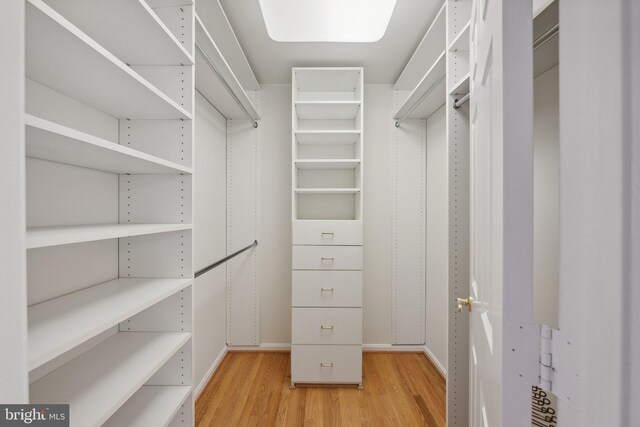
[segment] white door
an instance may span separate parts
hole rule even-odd
[[[531,425],[531,386],[536,380],[536,364],[538,359],[534,329],[532,325],[533,203],[532,110],[532,17],[530,0],[474,0],[472,12],[471,91],[470,119],[471,125],[470,190],[471,194],[470,233],[471,254],[470,265],[470,295],[473,301],[470,316],[469,370],[470,404],[469,413],[471,426],[514,427]]]

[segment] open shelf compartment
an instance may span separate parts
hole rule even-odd
[[[294,94],[294,100],[299,101],[362,101],[362,69],[358,68],[293,68],[295,87],[293,88]]]
[[[122,119],[191,119],[191,114],[161,91],[51,8],[40,0],[28,0],[26,4],[26,73],[27,77],[114,117]]]
[[[28,333],[29,369],[33,370],[78,345],[96,336],[109,328],[142,311],[192,284],[192,279],[150,278],[120,278],[28,307]]]
[[[129,65],[193,65],[193,57],[183,45],[149,6],[145,0],[43,0],[58,13],[66,17],[69,21],[119,59]]]
[[[30,157],[115,173],[150,174],[192,174],[192,169],[133,149],[38,117],[25,113],[26,137],[26,155]]]

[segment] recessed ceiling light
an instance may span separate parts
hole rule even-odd
[[[268,33],[273,40],[281,42],[374,42],[378,41],[384,36],[397,0],[259,0]]]

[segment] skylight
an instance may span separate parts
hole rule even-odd
[[[374,42],[378,41],[384,36],[397,0],[259,0],[268,33],[273,40],[280,42]]]

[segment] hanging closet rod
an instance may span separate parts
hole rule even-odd
[[[446,74],[445,72],[440,76],[436,80],[411,108],[405,115],[397,120],[395,124],[396,127],[399,127],[402,122],[408,118],[408,117],[418,105],[420,105],[424,99],[434,90],[441,80],[445,78]]]
[[[196,51],[201,54],[211,69],[218,77],[225,88],[235,101],[242,110],[248,119],[253,125],[254,129],[258,127],[258,123],[251,115],[233,91],[217,68],[205,52],[204,52],[196,41],[195,46]]]
[[[212,264],[196,272],[194,276],[196,278],[202,275],[233,258],[246,251],[253,247],[259,245],[256,239],[253,243],[237,251],[232,254],[227,256]]]
[[[537,49],[559,34],[559,24],[553,25],[553,27],[543,34],[533,42],[533,52]],[[459,99],[455,99],[453,106],[454,109],[458,109],[467,102],[469,101],[470,97],[470,93],[469,93]]]

